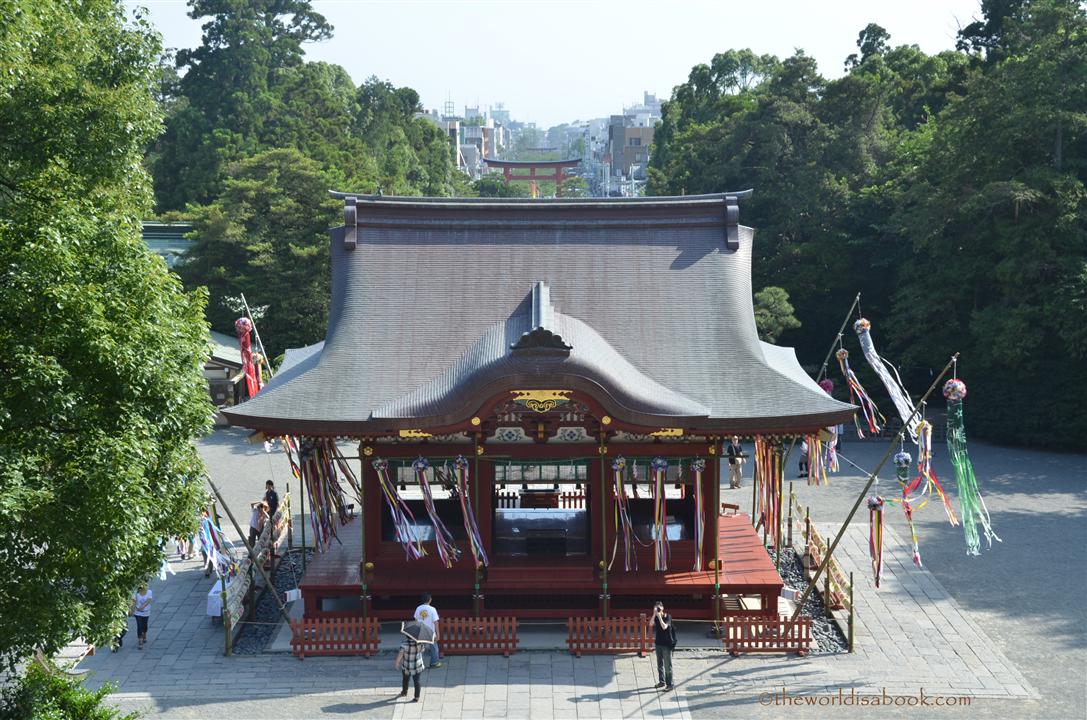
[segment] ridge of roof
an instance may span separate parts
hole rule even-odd
[[[655,196],[612,198],[551,198],[535,199],[531,198],[437,197],[401,196],[355,193],[330,190],[330,197],[353,202],[356,206],[377,207],[417,207],[454,209],[460,207],[470,209],[515,208],[519,211],[535,209],[578,208],[609,209],[613,208],[648,207],[676,208],[705,206],[725,203],[727,199],[747,200],[753,197],[753,188],[740,191],[709,194],[677,196]]]

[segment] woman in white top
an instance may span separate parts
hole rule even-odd
[[[131,612],[136,619],[137,627],[138,645],[138,649],[142,650],[146,640],[147,631],[153,594],[145,582],[139,586],[138,592],[133,596]]]

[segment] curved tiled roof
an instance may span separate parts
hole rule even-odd
[[[226,412],[233,423],[271,431],[360,433],[461,423],[494,393],[511,389],[558,388],[589,391],[617,418],[631,423],[773,431],[810,429],[849,419],[853,407],[831,399],[803,373],[790,351],[760,343],[755,329],[750,282],[752,231],[736,223],[735,198],[715,195],[680,198],[531,201],[347,197],[347,225],[332,231],[332,305],[325,344],[290,352],[280,373],[255,398]]]

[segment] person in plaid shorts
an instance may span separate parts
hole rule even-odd
[[[410,638],[405,637],[401,645],[394,666],[402,672],[402,690],[399,696],[406,697],[408,690],[409,677],[414,681],[414,697],[412,702],[418,702],[421,690],[420,683],[420,677],[424,669],[424,664],[421,645]]]

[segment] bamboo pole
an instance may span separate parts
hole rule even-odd
[[[224,576],[220,575],[220,580],[221,588],[220,592],[221,604],[221,616],[224,628],[225,638],[225,645],[224,656],[232,656],[232,623],[229,614],[227,604],[227,593],[226,580]]]
[[[252,566],[256,567],[265,581],[267,587],[271,592],[284,619],[289,623],[290,618],[283,603],[279,597],[278,592],[265,571],[256,554],[237,522],[214,482],[209,476],[207,480],[218,500],[223,506],[228,516],[242,540],[250,556]]]
[[[854,585],[853,572],[850,570],[849,579],[849,608],[848,631],[848,650],[851,654],[854,650],[854,621],[855,617],[854,602],[854,593],[853,589]]]
[[[842,336],[852,314],[853,310],[859,302],[862,293],[858,292],[845,317],[826,355],[816,380],[817,383],[824,378],[827,372],[829,361],[834,352],[835,345]]]
[[[859,495],[847,517],[830,545],[816,572],[803,594],[791,619],[794,623],[800,613],[804,603],[814,588],[816,583],[827,567],[836,548],[879,473],[894,451],[896,446],[908,427],[910,422],[923,406],[927,399],[936,388],[957,360],[959,353],[956,352],[938,375],[903,423],[901,428],[892,438],[888,448],[873,472],[869,476],[865,486]]]

